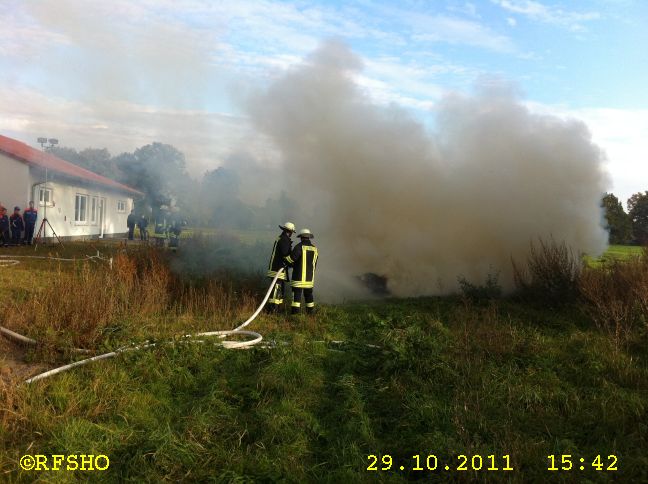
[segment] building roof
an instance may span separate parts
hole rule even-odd
[[[101,185],[116,190],[129,193],[135,196],[143,196],[142,192],[64,160],[51,154],[32,147],[15,139],[0,135],[0,152],[29,165],[46,169],[53,172]]]

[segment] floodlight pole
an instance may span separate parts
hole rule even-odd
[[[42,152],[45,153],[46,149],[46,144],[49,143],[48,148],[52,148],[59,143],[58,139],[52,138],[40,137],[36,140],[41,144]],[[49,200],[44,200],[44,213],[43,220],[41,224],[41,228],[43,229],[43,238],[46,239],[47,238],[46,231],[49,224],[49,220],[47,218],[47,207]],[[48,169],[46,164],[45,167],[45,178],[44,187],[46,191],[48,189],[47,185],[48,181]],[[40,187],[39,189],[38,198],[38,202],[40,202]],[[54,235],[58,238],[58,237],[52,228]],[[39,232],[40,235],[40,229]]]

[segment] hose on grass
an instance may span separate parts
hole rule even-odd
[[[34,346],[39,343],[35,340],[19,334],[7,328],[0,326],[0,334],[21,344],[26,345]],[[76,353],[87,354],[91,354],[95,352],[93,350],[78,348],[73,348],[69,349],[66,349],[66,351],[70,351]],[[63,351],[62,349],[59,350]]]
[[[99,260],[108,261],[112,270],[113,259],[103,257],[98,250],[96,255],[87,255],[83,258],[66,258],[47,256],[38,256],[16,255],[0,255],[0,267],[5,267],[19,264],[21,262],[17,259],[39,259],[46,260],[67,261],[71,262],[88,261],[94,261]]]
[[[185,342],[198,343],[202,343],[202,340],[192,339],[198,337],[207,337],[216,336],[220,338],[224,338],[231,335],[240,335],[252,338],[247,340],[241,341],[224,340],[220,343],[224,348],[231,349],[246,349],[258,344],[263,340],[262,335],[256,332],[242,329],[251,323],[259,314],[267,302],[278,279],[285,269],[281,268],[275,276],[261,303],[254,313],[244,322],[232,330],[225,330],[211,331],[184,335]],[[88,358],[47,371],[25,380],[25,383],[29,384],[92,362],[110,358],[117,356],[122,353],[155,347],[157,343],[145,342],[137,345],[122,347],[114,351]],[[36,340],[26,337],[0,326],[0,334],[21,343],[30,345],[37,344]],[[75,349],[76,352],[90,352],[90,350],[79,349]]]

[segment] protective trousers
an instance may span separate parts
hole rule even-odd
[[[35,224],[29,224],[29,223],[25,225],[25,240],[27,244],[31,244],[32,242],[33,237],[35,228]]]
[[[291,314],[296,314],[300,312],[302,296],[303,291],[304,296],[306,311],[308,313],[312,313],[315,305],[313,295],[313,288],[304,288],[292,287],[293,295],[293,301],[291,305]]]
[[[278,311],[281,306],[283,302],[284,294],[285,281],[279,278],[276,283],[269,299],[266,307],[268,312],[273,312]]]

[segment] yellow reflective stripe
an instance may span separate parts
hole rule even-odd
[[[274,243],[272,253],[269,264],[268,270],[271,271],[272,269],[272,264],[274,260],[277,246],[279,241],[280,237],[277,237],[276,241]],[[274,277],[275,274],[276,276],[276,271],[275,273],[272,277]]]
[[[300,307],[301,305],[301,303],[299,302],[294,302],[294,300],[291,304],[292,307]]]
[[[316,265],[318,257],[318,251],[317,247],[312,247],[313,253],[314,251],[313,264],[313,271],[312,278],[311,282],[314,284],[315,273]]]
[[[271,303],[275,304],[279,304],[283,303],[283,299],[269,299],[268,302]]]
[[[311,282],[303,282],[299,281],[295,282],[293,281],[290,283],[291,287],[298,288],[313,288],[313,283]]]
[[[308,303],[307,302],[306,307],[314,307],[315,305],[314,301],[313,303]]]
[[[318,251],[316,247],[312,246],[302,246],[302,257],[301,278],[293,284],[291,281],[291,286],[296,287],[303,287],[308,288],[313,287],[312,285],[314,281],[315,271],[315,266],[317,259],[318,255]],[[313,262],[313,279],[309,281],[307,278],[307,272],[306,268],[307,262],[307,252],[310,251],[314,253]],[[306,284],[308,285],[301,285]]]
[[[301,282],[305,282],[307,274],[306,270],[307,256],[306,252],[309,248],[306,246],[302,246],[302,267],[301,278]]]
[[[277,275],[277,271],[273,271],[269,270],[267,272],[267,276],[271,278],[273,278]],[[285,270],[279,277],[278,279],[282,280],[286,280],[286,277]]]

